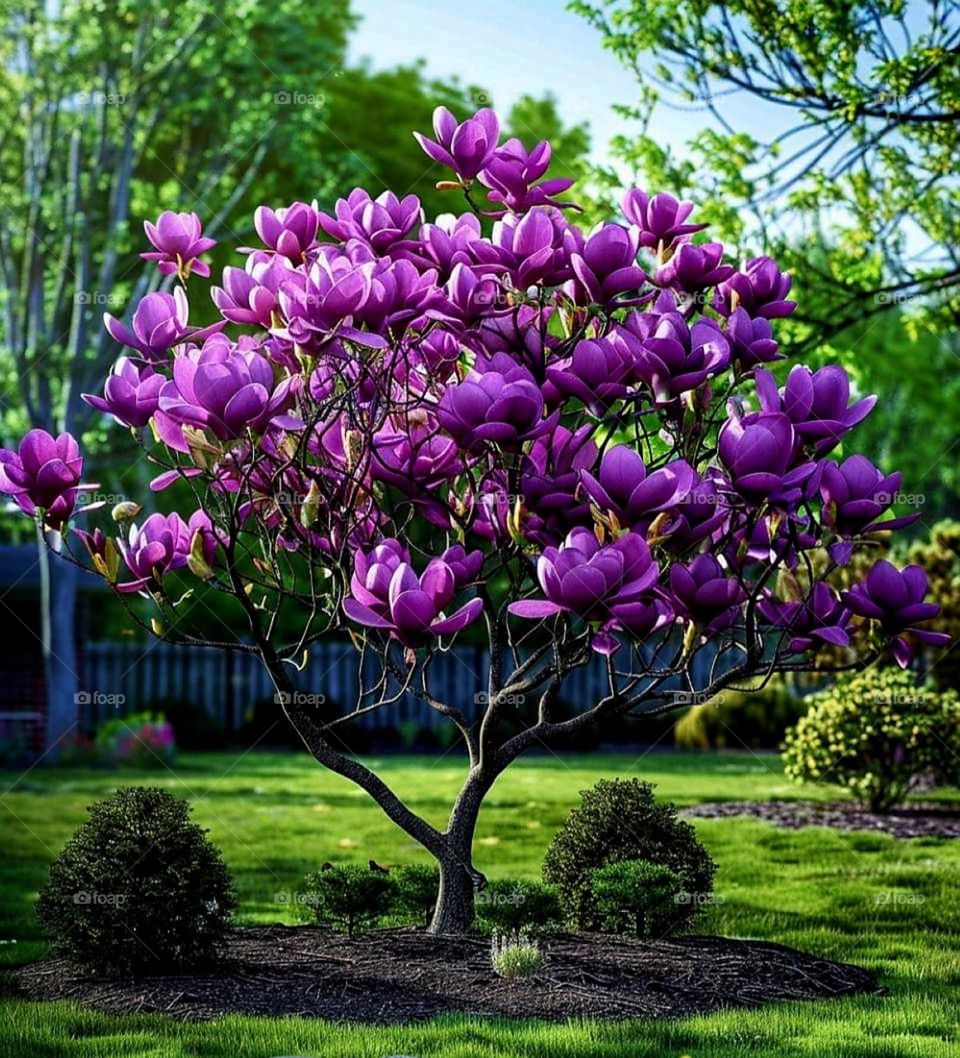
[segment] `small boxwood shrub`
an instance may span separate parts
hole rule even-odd
[[[527,979],[534,977],[544,964],[544,958],[537,941],[530,938],[513,935],[503,936],[494,934],[491,941],[491,963],[495,973],[506,980]]]
[[[684,900],[683,883],[680,875],[664,866],[644,860],[630,860],[611,863],[591,871],[590,886],[593,903],[602,920],[603,931],[618,933],[632,933],[637,937],[662,936],[672,931],[677,923]]]
[[[540,932],[556,926],[563,920],[559,900],[555,889],[530,880],[498,880],[489,883],[476,897],[477,924],[480,929],[491,933],[512,935]]]
[[[203,829],[189,820],[189,803],[157,788],[126,788],[89,809],[90,816],[67,842],[51,866],[49,880],[40,893],[36,909],[43,929],[57,951],[78,969],[106,976],[194,968],[214,960],[223,941],[235,902],[227,868]]]
[[[438,894],[440,878],[438,868],[418,864],[396,867],[390,872],[394,882],[394,894],[393,911],[400,917],[414,922],[418,925],[429,926],[435,907]]]
[[[306,901],[318,923],[346,931],[352,938],[358,929],[365,929],[378,924],[391,910],[396,900],[396,883],[388,872],[355,865],[328,867],[308,877],[304,887]]]
[[[786,775],[794,781],[827,782],[844,786],[858,802],[876,812],[888,812],[922,780],[955,785],[960,779],[960,700],[956,691],[920,684],[912,673],[893,668],[872,668],[862,673],[841,677],[832,687],[809,697],[809,711],[786,735],[783,756]]]
[[[626,780],[600,780],[592,789],[581,792],[581,802],[570,813],[548,848],[543,862],[543,876],[546,882],[554,886],[571,921],[581,929],[598,929],[602,924],[602,915],[595,909],[591,889],[591,874],[594,869],[625,860],[647,860],[667,867],[678,874],[690,900],[678,906],[677,927],[684,925],[696,915],[703,901],[711,892],[716,865],[688,822],[679,819],[674,804],[655,802],[653,785],[636,779]]]

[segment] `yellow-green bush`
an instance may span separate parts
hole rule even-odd
[[[684,747],[706,749],[731,748],[776,749],[782,741],[787,728],[798,720],[804,710],[803,700],[791,691],[782,680],[775,679],[757,691],[724,691],[704,703],[695,705],[677,721],[674,732],[676,745]]]
[[[911,672],[888,668],[873,668],[863,673],[843,677],[829,689],[809,697],[810,709],[786,735],[783,756],[786,774],[795,781],[822,781],[845,786],[858,802],[876,811],[887,811],[904,798],[920,779],[929,778],[942,784],[955,784],[960,776],[960,698],[954,690],[940,691],[931,684],[920,684]]]

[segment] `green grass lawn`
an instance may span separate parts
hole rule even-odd
[[[675,1022],[571,1023],[552,1025],[457,1018],[392,1029],[337,1026],[315,1021],[232,1017],[213,1024],[180,1025],[158,1016],[107,1017],[72,1005],[5,1001],[0,1008],[1,1058],[269,1058],[281,1055],[369,1058],[398,1054],[452,1058],[624,1058],[629,1055],[704,1058],[915,1058],[959,1054],[957,989],[960,984],[960,843],[808,828],[792,832],[748,819],[695,820],[698,832],[718,863],[716,902],[698,929],[783,943],[876,969],[892,995],[812,1004],[784,1004]],[[158,784],[193,801],[195,817],[220,846],[237,882],[240,924],[298,921],[298,909],[279,896],[296,890],[302,877],[326,860],[395,863],[422,860],[418,847],[384,818],[366,796],[297,754],[253,753],[184,756],[173,772],[121,772],[35,768],[27,774],[0,773],[0,943],[0,960],[11,965],[40,957],[45,950],[31,908],[51,858],[85,816],[85,807],[123,784]],[[543,851],[581,790],[603,776],[639,776],[657,783],[659,795],[685,804],[708,800],[836,798],[836,790],[818,787],[801,790],[785,782],[776,757],[733,754],[532,757],[511,768],[490,794],[477,831],[476,864],[490,876],[537,876]],[[383,757],[375,767],[417,810],[441,824],[463,772],[458,758]],[[954,791],[939,797],[960,800]]]

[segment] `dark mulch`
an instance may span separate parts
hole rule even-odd
[[[934,837],[939,838],[960,838],[960,811],[933,805],[916,805],[898,808],[886,814],[873,813],[850,804],[820,804],[808,802],[717,802],[696,805],[683,809],[683,815],[710,818],[723,818],[748,816],[761,819],[783,827],[827,826],[848,830],[864,830],[885,833],[900,838]]]
[[[819,999],[880,990],[873,974],[854,965],[831,962],[778,944],[694,936],[645,942],[590,935],[560,935],[545,941],[546,963],[536,979],[507,982],[491,970],[487,941],[477,938],[434,937],[415,930],[383,930],[350,939],[321,928],[273,926],[234,930],[228,943],[228,962],[216,975],[154,977],[127,981],[90,979],[74,974],[60,961],[47,961],[23,968],[15,978],[19,994],[38,999],[72,999],[111,1013],[158,1012],[183,1020],[205,1020],[230,1012],[272,1016],[292,1015],[381,1024],[410,1021],[453,1012],[476,1015],[561,1019],[573,1016],[609,1018],[687,1016],[733,1006],[754,1006],[773,1000]]]

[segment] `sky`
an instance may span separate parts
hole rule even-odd
[[[600,35],[578,16],[566,10],[564,0],[492,0],[470,5],[434,0],[353,0],[353,8],[363,19],[351,42],[350,59],[369,58],[377,69],[425,58],[430,73],[444,79],[456,76],[465,84],[477,84],[489,90],[494,106],[503,111],[522,94],[541,96],[549,91],[557,98],[561,115],[568,124],[587,120],[592,130],[595,160],[605,160],[607,144],[621,124],[611,109],[612,103],[633,101],[636,92],[634,80],[602,46]]]

